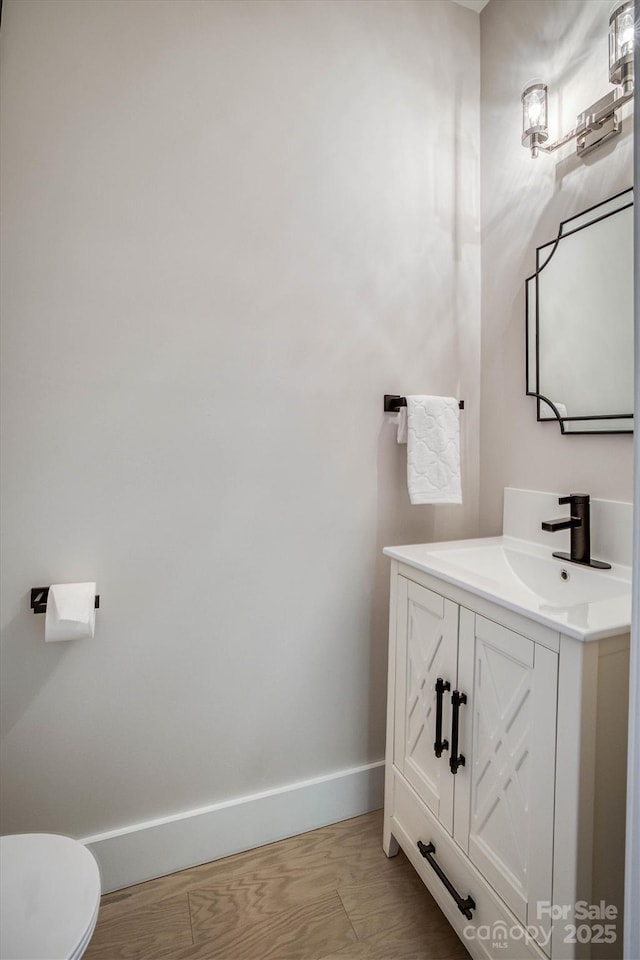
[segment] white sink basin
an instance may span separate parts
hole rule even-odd
[[[386,548],[385,554],[560,631],[582,640],[596,639],[629,632],[631,616],[631,568],[616,565],[610,570],[598,570],[553,558],[547,548],[537,544],[508,537],[492,538]]]

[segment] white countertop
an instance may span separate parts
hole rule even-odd
[[[631,618],[631,569],[615,563],[611,570],[598,570],[552,557],[547,546],[506,536],[501,537],[386,547],[383,552],[388,556],[571,637],[584,641],[594,640],[629,633]]]

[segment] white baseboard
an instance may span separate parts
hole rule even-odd
[[[384,788],[384,761],[366,765],[156,820],[140,823],[120,830],[85,838],[81,841],[91,849],[100,866],[103,894],[108,892],[312,830],[325,825],[354,817],[382,807]]]

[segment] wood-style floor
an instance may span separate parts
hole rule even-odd
[[[382,850],[382,813],[373,813],[109,894],[102,899],[98,923],[84,960],[468,960],[469,955],[403,854],[388,860]]]

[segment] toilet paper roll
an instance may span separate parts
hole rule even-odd
[[[96,582],[82,583],[54,584],[49,588],[45,618],[45,642],[64,641],[94,638],[95,629],[95,608]]]

